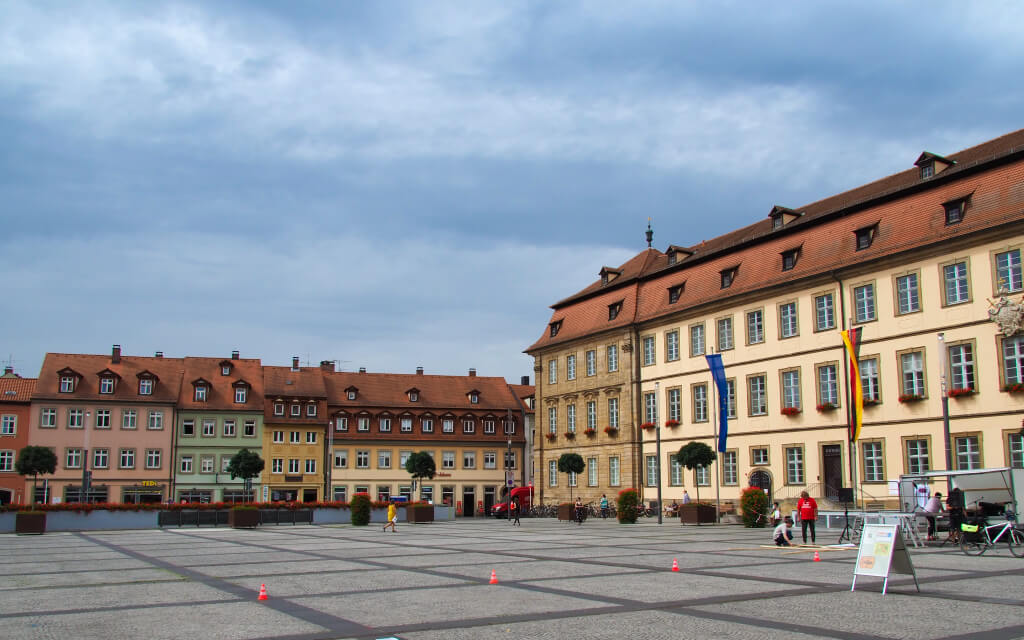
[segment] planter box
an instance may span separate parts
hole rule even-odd
[[[425,505],[421,506],[417,505],[410,505],[405,508],[406,514],[406,522],[413,523],[434,522],[434,507],[431,505]]]
[[[559,504],[557,512],[557,516],[558,520],[571,521],[575,520],[575,510],[573,504]]]
[[[233,528],[254,528],[260,525],[261,518],[259,509],[232,509],[228,511],[228,525]]]
[[[715,506],[693,504],[679,505],[679,513],[681,524],[693,524],[716,523]]]
[[[46,525],[46,517],[48,515],[44,512],[37,513],[25,512],[17,512],[15,519],[15,533],[19,535],[32,534],[41,534],[45,533]]]

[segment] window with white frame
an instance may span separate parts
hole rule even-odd
[[[14,450],[0,450],[0,472],[9,472],[14,471],[15,459],[15,454]]]
[[[400,419],[400,431],[403,433],[411,433],[413,430],[413,422],[412,418],[404,417]]]
[[[379,432],[391,432],[391,417],[381,417],[379,420]]]
[[[956,464],[957,470],[972,470],[981,468],[981,456],[979,438],[975,435],[955,437]]]
[[[689,328],[690,336],[690,356],[694,357],[705,354],[705,328],[703,324],[694,325]]]
[[[65,469],[74,469],[81,468],[82,462],[82,454],[83,452],[81,448],[68,448],[66,450]]]
[[[576,408],[575,404],[569,404],[567,407],[567,431],[571,433],[576,433]]]
[[[280,430],[275,430],[272,435],[272,439],[273,443],[284,443],[284,432]]]
[[[653,424],[657,423],[657,400],[655,392],[648,392],[644,394],[645,422]]]
[[[93,450],[93,468],[98,469],[107,469],[109,465],[109,450],[105,448],[97,448]]]
[[[834,364],[825,364],[817,367],[818,389],[818,396],[819,404],[823,406],[838,406],[838,367]]]
[[[99,409],[96,411],[95,424],[95,428],[100,429],[109,429],[111,425],[111,411],[108,409]]]
[[[382,450],[378,450],[378,458],[377,469],[390,469],[392,461],[392,454],[391,450],[380,449]]]
[[[421,428],[423,433],[433,433],[433,419],[427,418],[423,418],[421,421]]]
[[[468,434],[469,433],[475,433],[475,421],[468,419],[463,419],[462,423],[463,425],[463,432]]]
[[[1024,336],[1018,335],[1011,337],[1002,339],[1002,357],[1003,379],[1006,386],[1024,384]]]
[[[548,367],[548,378],[549,384],[557,384],[557,360],[553,359],[549,360]]]
[[[137,411],[134,409],[126,409],[122,411],[122,424],[121,428],[127,430],[133,430],[137,428]]]
[[[593,487],[598,486],[598,461],[596,457],[591,457],[587,459],[588,486]]]
[[[368,469],[370,465],[370,450],[356,450],[356,468],[363,469]]]
[[[131,469],[135,467],[135,449],[121,448],[119,456],[119,468],[124,469]]]
[[[297,474],[301,472],[301,460],[296,458],[290,458],[288,461],[288,474]]]
[[[597,420],[596,401],[589,401],[586,403],[587,421],[587,429],[596,430],[597,426]]]
[[[99,392],[101,394],[112,394],[114,391],[114,378],[105,377],[100,379]]]
[[[756,447],[751,449],[752,465],[765,465],[769,464],[769,452],[767,447]]]
[[[607,358],[608,372],[614,372],[618,371],[618,352],[617,345],[609,345],[607,348]]]
[[[918,276],[916,272],[896,277],[897,313],[902,315],[915,312],[920,310],[920,302]]]
[[[864,482],[881,482],[885,480],[884,469],[884,462],[882,452],[882,446],[881,442],[862,442],[861,446],[863,458],[864,476]]]
[[[234,437],[236,434],[236,425],[235,421],[230,419],[226,419],[223,423],[222,434],[226,437]]]
[[[548,483],[550,487],[558,487],[558,478],[557,461],[551,460],[549,462],[548,479]]]
[[[642,343],[643,365],[647,366],[655,364],[655,359],[656,355],[655,350],[655,340],[654,336],[646,336],[642,338]]]
[[[193,473],[193,455],[182,455],[180,459],[180,473]]]
[[[463,469],[476,469],[476,456],[474,451],[463,451]]]
[[[293,417],[301,417],[301,405],[297,401],[290,405],[290,415]]]
[[[274,402],[274,416],[284,416],[285,412],[284,404],[280,402]]]
[[[301,431],[289,431],[289,442],[292,444],[299,444],[301,441]]]
[[[804,485],[803,447],[786,447],[786,462],[787,484],[794,485]]]
[[[549,433],[553,434],[557,433],[557,407],[548,407],[548,417]]]
[[[5,414],[0,417],[0,435],[12,436],[17,434],[17,416],[13,414]]]
[[[747,344],[758,344],[764,342],[764,330],[763,311],[760,309],[748,311],[746,315],[747,323]]]
[[[586,376],[592,376],[596,375],[596,350],[588,350],[585,354],[585,360]]]
[[[201,473],[213,473],[215,461],[213,456],[201,456]]]
[[[442,429],[443,433],[454,433],[454,420],[451,418],[444,418],[442,421]]]
[[[306,407],[306,417],[317,417],[317,403],[308,403]]]
[[[139,395],[152,395],[153,389],[153,380],[149,378],[143,378],[139,380]]]
[[[678,330],[673,330],[666,333],[666,359],[669,361],[674,361],[679,360],[679,334]]]
[[[943,266],[944,298],[946,305],[953,305],[963,303],[969,301],[968,271],[966,262],[957,262],[952,264]]]
[[[60,393],[70,393],[74,391],[74,384],[75,380],[73,376],[61,376],[60,381]]]
[[[333,452],[334,467],[339,468],[347,468],[348,464],[348,449],[340,449]]]
[[[952,390],[975,390],[975,377],[973,353],[973,349],[970,343],[949,346],[948,351]]]
[[[202,436],[207,437],[212,437],[216,435],[216,420],[212,419],[204,419],[202,422]]]
[[[229,468],[231,460],[231,456],[226,455],[222,455],[221,458],[220,473],[229,473]]]
[[[243,437],[256,437],[256,421],[253,419],[248,419],[244,421],[243,432]]]
[[[717,333],[718,351],[731,350],[734,346],[732,317],[717,319]]]
[[[729,419],[736,418],[736,384],[734,379],[728,379],[726,382],[726,414]]]
[[[235,403],[240,404],[245,404],[247,401],[247,387],[243,386],[235,387]]]
[[[781,376],[782,384],[782,404],[783,408],[801,409],[800,384],[800,375],[799,370],[788,370],[782,372]]]
[[[727,451],[722,454],[722,479],[723,485],[738,485],[738,479],[737,451]]]
[[[369,417],[359,417],[357,424],[357,430],[361,432],[368,432],[370,429],[370,421]]]
[[[1021,252],[1019,248],[995,254],[996,274],[996,292],[1001,294],[1018,292],[1024,290],[1024,282],[1022,282],[1022,273]]]
[[[815,326],[817,331],[831,330],[835,328],[835,321],[833,293],[827,293],[815,297]]]
[[[1024,468],[1024,434],[1016,433],[1009,433],[1007,436],[1007,448],[1009,467],[1016,469]]]
[[[489,451],[483,453],[483,465],[484,469],[497,469],[496,460],[496,452]]]
[[[695,472],[695,481],[698,486],[710,486],[710,469],[706,466],[695,467],[694,474]]]
[[[876,311],[874,289],[874,284],[867,284],[854,287],[853,292],[855,317],[854,318],[856,323],[862,323],[872,321],[876,319]]]
[[[72,428],[79,429],[84,427],[84,410],[80,409],[68,409],[68,428]]]
[[[797,307],[796,302],[789,302],[779,306],[780,334],[781,338],[789,338],[799,335],[797,311]]]
[[[146,458],[145,467],[148,469],[159,469],[161,466],[161,449],[146,449]]]
[[[514,435],[516,431],[516,423],[515,419],[509,417],[503,420],[504,430],[505,435]],[[492,431],[487,433],[494,433]],[[493,424],[492,427],[493,430]]]
[[[568,485],[571,487],[577,487],[577,474],[574,472],[570,472],[566,475],[568,475]]]
[[[163,429],[163,411],[150,411],[148,415],[148,420],[147,429],[152,430],[159,430]]]
[[[483,432],[486,434],[491,434],[495,433],[495,419],[484,419],[483,422]],[[508,427],[507,420],[505,420],[505,432],[508,433]]]
[[[206,386],[201,384],[195,386],[194,391],[194,400],[197,402],[205,402],[207,399],[207,392],[208,390]]]
[[[911,439],[906,441],[907,469],[908,473],[913,474],[926,472],[930,470],[928,443],[927,439]]]
[[[706,384],[700,384],[692,386],[693,404],[693,422],[706,422],[708,419],[708,389]]]
[[[272,473],[277,474],[282,474],[284,469],[283,464],[283,458],[274,458],[271,465]]]
[[[668,420],[673,420],[680,423],[682,419],[681,410],[681,390],[677,387],[673,388],[667,390],[668,416]]]
[[[576,380],[576,357],[574,354],[566,356],[567,370],[567,380]]]
[[[316,444],[318,439],[318,434],[314,431],[306,431],[306,444]]]
[[[900,354],[901,378],[901,393],[906,396],[917,397],[923,397],[925,393],[923,355],[923,351],[915,351]]]
[[[877,358],[868,358],[859,360],[858,365],[860,372],[863,395],[864,402],[880,402],[880,390],[879,363]]]
[[[670,483],[671,486],[682,486],[683,482],[683,466],[674,455],[669,455]]]
[[[609,486],[619,486],[621,482],[620,463],[620,458],[617,456],[611,456],[609,459]]]
[[[40,414],[40,428],[56,428],[57,424],[57,412],[55,408],[42,408]]]
[[[619,424],[619,403],[618,398],[608,398],[608,418],[609,426],[613,428],[618,428]]]

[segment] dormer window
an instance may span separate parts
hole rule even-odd
[[[964,217],[968,197],[961,197],[943,204],[945,212],[945,223],[947,226],[960,223]]]
[[[478,404],[479,402],[479,394],[477,393],[470,393],[470,396],[469,396],[471,404]]]
[[[781,228],[787,224],[798,219],[804,213],[785,207],[775,205],[772,209],[769,215],[772,222],[772,230],[776,230]]]
[[[274,402],[274,416],[282,416],[285,414],[284,403],[280,402]]]
[[[100,379],[99,390],[99,394],[112,394],[114,391],[114,378],[105,377]]]
[[[351,390],[347,392],[347,399],[350,400],[355,400],[356,398],[356,392]]]
[[[296,402],[291,405],[291,410],[290,412],[292,417],[301,417],[301,405]]]
[[[307,403],[306,413],[307,417],[316,417],[317,413],[317,407],[316,403]]]
[[[956,162],[946,158],[926,151],[922,153],[914,163],[919,169],[919,175],[921,179],[925,179],[930,178],[939,173],[955,163]]]
[[[66,375],[60,377],[60,393],[73,393],[75,386],[75,380],[74,376]]]
[[[550,337],[556,337],[562,325],[562,321],[558,320],[549,324],[549,331]]]
[[[922,179],[931,178],[934,174],[934,162],[929,162],[924,164],[919,167],[920,177]]]
[[[878,224],[876,223],[870,226],[862,228],[855,231],[856,237],[856,250],[859,251],[869,248],[872,244],[877,231]]]
[[[205,385],[201,384],[195,386],[194,393],[194,400],[197,402],[205,402],[207,399],[207,393],[208,389]]]
[[[783,220],[781,216],[774,216],[772,219],[772,228],[773,230],[781,228],[783,225]]]
[[[684,283],[668,288],[669,296],[669,304],[675,304],[679,299],[685,288],[685,283]]]
[[[670,245],[666,251],[668,265],[672,265],[676,264],[681,260],[693,255],[694,252],[686,248],[674,245]]]
[[[623,302],[619,301],[608,306],[608,318],[610,322],[616,319],[621,311]]]
[[[407,395],[410,402],[417,402],[419,398],[419,392],[417,388],[413,388],[406,391]]]
[[[231,369],[230,365],[222,365],[221,370],[221,374],[222,376],[226,376],[230,375],[231,371]]]
[[[799,257],[800,251],[800,247],[782,252],[782,270],[787,271],[792,270],[795,266]]]
[[[602,285],[607,285],[613,281],[622,274],[622,270],[608,267],[603,267],[600,272],[600,274]]]
[[[721,288],[725,289],[730,287],[734,281],[738,271],[738,266],[736,266],[720,271],[721,281]]]
[[[235,388],[235,400],[234,400],[236,404],[245,404],[247,401],[247,393],[248,389],[247,385],[243,384],[238,384]]]
[[[353,386],[346,389],[346,396],[349,401],[353,401],[356,400],[357,396],[358,389]]]
[[[143,378],[139,380],[139,395],[152,395],[153,389],[153,380],[149,378]]]

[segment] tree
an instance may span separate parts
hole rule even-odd
[[[232,479],[241,478],[244,480],[244,490],[247,497],[251,500],[253,500],[251,483],[253,478],[258,476],[264,469],[265,463],[258,453],[243,448],[232,457],[226,470],[230,473]]]
[[[701,467],[707,467],[716,461],[716,454],[707,444],[695,441],[683,446],[676,455],[675,458],[682,466],[691,471]],[[699,483],[697,489],[697,500],[699,503]]]
[[[57,462],[56,454],[49,447],[41,446],[26,446],[20,452],[15,465],[16,472],[23,476],[33,476],[33,491],[31,504],[35,504],[37,479],[39,474],[51,474],[55,473]]]
[[[583,459],[578,453],[565,453],[560,456],[557,467],[560,472],[571,474],[581,474],[585,469],[585,464]],[[570,502],[572,502],[572,484],[569,482],[570,494]]]
[[[405,464],[405,470],[410,473],[413,479],[413,493],[415,493],[416,480],[420,479],[433,479],[436,474],[436,466],[433,458],[428,452],[422,451],[410,455]]]

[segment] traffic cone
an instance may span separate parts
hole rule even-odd
[[[496,571],[492,569],[492,573],[490,579],[489,584],[498,584],[498,580],[496,576]]]
[[[820,562],[821,560],[818,551],[815,551],[813,559],[814,562]]]
[[[679,569],[676,557],[675,559],[674,557],[671,570],[674,572],[678,572],[680,570]]]
[[[261,584],[261,585],[258,597],[258,601],[264,601],[268,599],[265,584]]]

